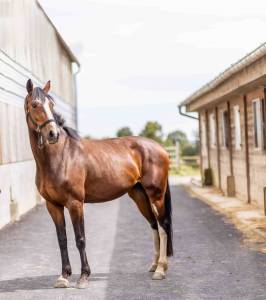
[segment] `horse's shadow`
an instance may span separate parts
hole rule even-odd
[[[58,275],[50,275],[46,276],[40,276],[30,277],[16,278],[8,280],[1,280],[0,283],[0,293],[10,292],[14,292],[18,290],[32,290],[49,289],[53,289],[53,286],[55,282],[58,277]],[[108,280],[109,273],[96,273],[96,274],[92,274],[90,277],[90,281],[104,281]],[[71,276],[70,280],[70,287],[74,288],[79,277],[80,276],[75,274]]]

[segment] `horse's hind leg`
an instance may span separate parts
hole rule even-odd
[[[153,234],[154,248],[154,255],[153,260],[149,271],[154,273],[157,267],[159,256],[159,236],[157,222],[155,217],[152,211],[150,203],[148,198],[144,190],[141,185],[142,184],[137,184],[129,191],[129,195],[134,201],[139,209],[141,213],[149,223],[151,226]]]
[[[157,221],[160,241],[160,247],[158,264],[152,279],[160,280],[165,278],[165,274],[168,265],[167,256],[171,256],[173,252],[172,247],[172,239],[171,208],[171,203],[169,187],[166,179],[161,181],[157,182],[157,184],[148,184],[144,185],[145,191],[150,201],[151,205],[153,211]]]
[[[62,265],[62,274],[57,280],[55,283],[54,287],[61,288],[65,288],[69,286],[69,283],[68,278],[71,274],[71,268],[68,255],[67,243],[67,239],[65,226],[64,207],[50,203],[50,202],[46,201],[46,205],[49,212],[55,224],[61,255]]]
[[[164,213],[164,210],[162,198],[156,201],[152,201],[152,207],[158,223],[158,230],[159,234],[160,246],[159,257],[157,267],[153,276],[153,279],[164,279],[165,277],[165,272],[167,269],[168,264],[167,257],[167,234],[164,228],[163,229],[162,221]]]

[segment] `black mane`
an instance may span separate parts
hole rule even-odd
[[[65,125],[65,120],[62,116],[62,115],[54,111],[52,112],[57,125],[60,127],[64,129],[68,136],[76,140],[80,140],[80,137],[77,131],[74,129]],[[42,101],[42,103],[45,103],[45,99],[47,98],[52,101],[55,102],[52,96],[51,96],[43,91],[43,89],[39,87],[35,87],[32,92],[32,96],[33,100],[34,100],[38,99]]]
[[[80,140],[80,137],[77,131],[74,129],[65,125],[65,120],[62,116],[62,115],[54,111],[53,110],[53,115],[57,125],[64,129],[64,130],[67,134],[69,136],[74,139],[79,140]]]

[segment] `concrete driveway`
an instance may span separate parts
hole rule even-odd
[[[265,255],[251,250],[244,245],[240,234],[218,214],[205,204],[196,199],[192,198],[180,187],[172,187],[174,231],[174,242],[175,256],[170,259],[167,279],[159,282],[151,280],[151,274],[147,272],[152,256],[152,248],[151,231],[132,201],[126,195],[120,199],[109,203],[86,206],[86,227],[88,256],[92,271],[90,286],[87,290],[78,290],[74,288],[64,289],[57,289],[51,288],[61,269],[60,256],[54,226],[45,208],[40,206],[33,210],[20,221],[0,231],[0,299],[99,299],[127,299],[187,299],[265,299],[266,289],[266,278]],[[80,266],[79,256],[75,246],[73,231],[68,218],[68,235],[69,253],[73,271],[72,282],[73,287],[78,277]]]

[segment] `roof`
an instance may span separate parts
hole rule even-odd
[[[249,53],[241,59],[236,62],[226,69],[212,80],[203,86],[183,101],[181,102],[179,106],[182,106],[187,105],[194,101],[198,99],[205,94],[213,90],[219,85],[232,76],[246,67],[250,65],[257,60],[266,55],[266,43],[263,43],[263,44],[256,48],[256,49]]]
[[[74,61],[80,68],[80,64],[78,60],[62,37],[56,27],[48,16],[38,0],[36,0],[37,4],[44,14],[47,19],[54,29],[58,38],[64,49],[65,49],[69,56],[73,63]]]

